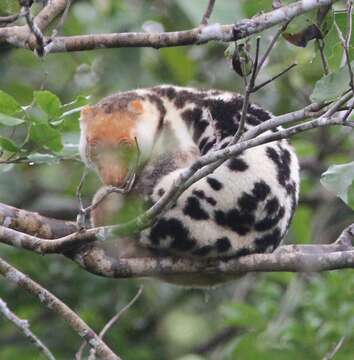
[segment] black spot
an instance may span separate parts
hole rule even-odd
[[[167,97],[170,101],[171,100],[176,97],[176,92],[175,88],[171,87],[164,87],[156,86],[158,87],[153,87],[152,90],[159,95],[163,97]]]
[[[249,166],[247,164],[243,159],[237,158],[231,158],[233,159],[229,160],[228,165],[229,169],[233,171],[243,171],[247,170]]]
[[[291,156],[289,151],[287,149],[281,148],[282,150],[282,159],[283,161],[288,163],[289,165],[291,161]]]
[[[218,252],[225,252],[231,248],[231,244],[229,239],[227,237],[223,237],[216,240],[216,248]]]
[[[197,92],[194,92],[186,90],[181,90],[177,92],[176,91],[175,102],[175,106],[178,108],[182,108],[184,107],[186,103],[193,103],[201,108],[202,103],[201,103],[203,99],[207,96],[207,93],[201,91]]]
[[[214,217],[217,224],[223,226],[227,225],[226,224],[226,215],[223,211],[219,210],[216,210],[214,213]]]
[[[192,239],[189,239],[185,241],[180,241],[178,238],[171,243],[171,248],[181,251],[187,251],[191,250],[195,247],[196,243],[196,241]]]
[[[194,121],[193,128],[194,129],[193,136],[193,140],[196,144],[197,143],[199,139],[209,124],[206,120],[200,120],[195,122]]]
[[[160,195],[160,197],[163,196],[165,194],[165,190],[161,188],[160,188],[157,193],[159,197]]]
[[[213,190],[217,191],[221,190],[222,186],[222,184],[217,180],[215,178],[207,177],[207,181],[210,186]]]
[[[162,218],[155,223],[151,229],[150,235],[151,241],[154,245],[158,245],[161,241],[165,241],[169,238],[172,239],[172,246],[176,248],[179,246],[183,248],[187,246],[188,248],[192,243],[196,244],[194,240],[189,238],[189,234],[188,229],[184,226],[182,222],[177,219],[173,218],[167,220]]]
[[[241,97],[236,96],[231,99],[226,101],[222,99],[206,99],[203,104],[204,106],[209,108],[212,117],[215,122],[216,127],[217,131],[221,133],[222,138],[227,136],[232,135],[237,131],[239,119],[237,118],[238,114],[238,111],[242,109],[242,105],[243,101]]]
[[[201,139],[198,146],[200,151],[202,151],[203,148],[208,141],[210,139],[207,137],[205,137]]]
[[[296,184],[293,182],[289,183],[286,186],[286,190],[289,195],[294,194],[296,191]]]
[[[267,156],[275,163],[277,170],[277,177],[279,184],[286,188],[288,180],[290,179],[290,166],[291,158],[290,153],[287,149],[283,149],[283,148],[279,146],[280,151],[280,155],[274,148],[270,147],[267,147],[266,152]]]
[[[205,199],[210,205],[214,206],[218,203],[217,202],[214,198],[210,197],[206,197]]]
[[[278,199],[275,197],[272,198],[266,202],[265,208],[266,212],[270,215],[278,211],[280,205]]]
[[[148,97],[148,98],[151,103],[155,103],[160,115],[159,118],[159,123],[157,128],[157,132],[158,134],[161,130],[163,126],[164,120],[166,113],[166,109],[162,101],[159,96],[151,94],[150,94],[146,96]]]
[[[255,239],[256,249],[257,252],[264,252],[270,248],[272,252],[279,244],[281,240],[281,233],[278,227],[270,233],[262,236]]]
[[[194,195],[201,199],[205,199],[205,194],[203,190],[198,190],[194,189],[193,191],[193,195]]]
[[[202,116],[202,110],[199,108],[194,108],[192,109],[188,109],[182,112],[181,117],[182,115],[182,118],[189,126],[200,120]]]
[[[188,197],[186,206],[184,207],[183,212],[186,215],[196,220],[205,220],[209,219],[209,217],[208,213],[201,208],[199,200],[196,197],[192,196],[193,197]]]
[[[266,121],[266,120],[270,119],[270,114],[266,111],[260,108],[254,106],[250,106],[248,110],[248,114],[249,113],[253,115],[262,122]]]
[[[274,217],[273,218],[268,216],[257,222],[256,222],[254,227],[256,231],[265,231],[269,230],[278,224],[278,223],[284,215],[285,214],[285,210],[284,207],[280,207],[280,208],[276,216]]]
[[[252,191],[252,193],[258,201],[263,201],[267,196],[270,192],[270,188],[268,184],[262,180],[263,181],[256,182]]]
[[[271,147],[267,147],[266,152],[267,156],[277,165],[278,165],[280,160],[279,161],[279,156],[275,149]]]
[[[244,235],[251,231],[252,227],[254,223],[255,219],[254,215],[248,212],[241,212],[237,209],[233,209],[225,213],[224,211],[218,210],[214,212],[214,217],[217,224],[221,226],[225,226],[230,228],[231,230],[236,232],[240,235]]]
[[[244,192],[240,198],[238,200],[238,204],[242,211],[252,212],[257,209],[258,201],[258,200],[256,197],[245,192]]]
[[[206,196],[203,190],[193,190],[193,195],[197,196],[197,197],[206,201],[211,205],[214,206],[217,204],[216,200],[214,198]]]
[[[255,126],[259,125],[261,122],[261,120],[260,120],[256,117],[250,114],[247,114],[247,116],[246,120],[248,124]]]
[[[215,138],[214,140],[211,141],[205,144],[205,145],[201,150],[201,154],[203,155],[209,152],[210,149],[212,149],[216,142]]]
[[[246,212],[241,212],[237,209],[233,209],[227,213],[226,220],[226,225],[232,230],[236,232],[240,235],[245,235],[250,231],[252,226],[254,223],[255,219],[253,214]]]
[[[201,247],[193,251],[193,255],[201,256],[205,256],[212,250],[212,246],[208,245]]]
[[[251,251],[248,249],[246,248],[242,248],[238,250],[233,257],[238,257],[245,256],[251,254]]]

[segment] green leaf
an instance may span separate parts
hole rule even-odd
[[[330,191],[334,193],[346,203],[346,204],[354,209],[353,193],[354,181],[354,162],[343,164],[330,166],[326,172],[322,174],[321,182],[324,187]]]
[[[266,320],[260,312],[254,307],[250,305],[243,303],[234,303],[223,307],[221,311],[226,318],[227,324],[245,327],[250,328],[248,327],[260,329],[266,322]]]
[[[46,91],[35,91],[34,94],[34,98],[36,102],[41,108],[41,109],[45,112],[51,117],[58,117],[62,114],[61,107],[61,103],[59,98],[54,94],[49,91],[45,90]]]
[[[34,123],[31,128],[30,133],[31,139],[35,142],[42,147],[44,147],[56,152],[61,151],[63,147],[61,135],[60,131],[53,128],[48,124],[44,123]]]
[[[81,107],[88,104],[90,97],[91,96],[87,96],[79,95],[72,101],[63,105],[63,108],[67,109],[70,108],[72,109],[79,108],[81,109]]]
[[[15,152],[19,150],[18,146],[13,142],[9,139],[4,137],[0,137],[0,148],[2,148],[4,150],[11,152]]]
[[[16,118],[5,114],[0,113],[0,124],[2,124],[8,126],[17,126],[25,122],[23,119]]]
[[[13,97],[1,90],[0,91],[0,112],[8,115],[12,115],[17,112],[21,110],[21,107]]]
[[[343,57],[343,49],[336,26],[333,24],[325,38],[325,44],[324,53],[328,61],[329,66],[332,70],[336,70],[340,67]],[[345,36],[346,32],[347,34],[348,18],[347,12],[340,11],[334,13],[334,21],[338,26]],[[353,38],[349,49],[349,53],[350,59],[354,59],[354,51]],[[352,16],[352,21],[354,21],[354,16]]]
[[[348,69],[346,65],[339,69],[339,70],[328,75],[323,76],[321,79],[316,82],[315,87],[310,97],[311,101],[319,103],[321,102],[330,101],[335,99],[342,95],[349,87],[349,80]],[[351,64],[352,69],[354,65],[354,60]]]

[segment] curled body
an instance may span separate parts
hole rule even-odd
[[[180,173],[199,157],[213,150],[226,147],[239,127],[243,97],[235,93],[216,90],[203,90],[165,85],[119,93],[103,99],[98,104],[84,108],[81,117],[81,137],[80,146],[81,156],[87,165],[96,169],[104,184],[121,186],[133,163],[128,153],[138,146],[140,153],[140,165],[137,172],[137,178],[130,196],[138,196],[148,204],[155,203],[171,186]],[[157,219],[153,225],[132,239],[125,239],[139,248],[181,256],[204,258],[229,258],[255,253],[272,252],[279,244],[286,233],[297,205],[299,188],[299,169],[297,157],[287,140],[280,140],[249,149],[225,162],[211,174],[200,180],[187,189],[170,209]],[[102,225],[114,222],[110,216],[130,197],[124,195],[112,194],[92,214],[93,226]],[[247,111],[245,131],[270,118],[272,114],[251,103]]]

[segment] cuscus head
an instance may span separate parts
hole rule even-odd
[[[82,158],[88,166],[95,168],[106,185],[121,186],[126,178],[130,169],[136,162],[137,157],[140,153],[145,154],[149,152],[153,146],[153,142],[149,140],[148,132],[154,132],[156,127],[155,115],[156,109],[141,96],[127,94],[125,95],[114,95],[104,99],[96,105],[84,107],[81,112],[80,123],[81,130],[80,147],[80,153]],[[143,155],[141,160],[145,160]]]

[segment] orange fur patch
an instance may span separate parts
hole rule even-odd
[[[134,100],[129,103],[128,109],[135,113],[140,114],[144,111],[143,106],[140,100]]]
[[[96,143],[100,143],[104,145],[117,145],[123,142],[129,144],[134,144],[134,139],[135,117],[132,113],[125,111],[118,111],[108,114],[103,109],[92,107],[86,107],[82,109],[81,116],[81,120],[85,122],[87,126],[87,130],[86,135],[88,143],[92,144]]]

